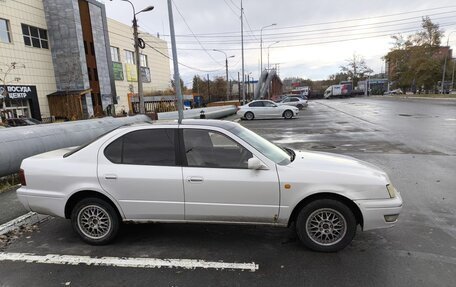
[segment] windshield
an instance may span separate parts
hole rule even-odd
[[[290,155],[286,151],[267,140],[250,130],[239,125],[232,129],[231,132],[249,144],[257,150],[262,154],[267,157],[271,160],[280,165],[288,165],[291,161]]]

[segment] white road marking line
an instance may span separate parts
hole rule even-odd
[[[234,122],[238,122],[242,119],[238,118],[234,120]]]
[[[36,263],[70,265],[78,265],[83,264],[91,266],[108,266],[119,267],[142,268],[159,268],[163,267],[168,268],[173,268],[194,269],[199,268],[203,269],[230,270],[244,270],[254,272],[259,269],[259,265],[254,263],[240,263],[214,262],[202,260],[186,259],[167,259],[145,258],[111,257],[104,257],[96,258],[88,256],[62,255],[51,254],[45,255],[37,255],[29,253],[14,253],[0,252],[0,261],[8,261],[34,263]]]

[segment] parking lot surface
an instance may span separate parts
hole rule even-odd
[[[239,121],[245,126],[278,144],[300,150],[304,149],[350,155],[377,165],[384,169],[402,195],[405,205],[398,224],[392,229],[363,232],[359,230],[352,244],[341,252],[326,254],[309,251],[300,244],[292,230],[272,227],[256,226],[181,224],[132,224],[124,226],[118,239],[112,245],[96,247],[83,244],[72,230],[68,220],[52,218],[40,224],[36,230],[22,235],[9,245],[3,246],[0,255],[0,286],[310,286],[454,286],[456,268],[456,101],[379,98],[356,98],[350,99],[310,101],[308,109],[302,111],[297,119]],[[189,265],[171,268],[150,265],[139,259],[157,259]],[[31,253],[39,257],[23,256],[21,260],[1,259],[6,254],[10,256],[22,255]],[[101,258],[100,262],[89,265],[77,261],[89,258]],[[48,259],[50,254],[57,255],[52,263]],[[130,265],[126,267],[120,265],[123,260]],[[230,263],[225,267],[216,263]]]

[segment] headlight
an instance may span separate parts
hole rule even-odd
[[[396,197],[396,190],[392,184],[387,184],[389,185],[386,185],[387,190],[389,194],[390,198],[392,198]]]

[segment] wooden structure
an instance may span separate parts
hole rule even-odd
[[[86,90],[66,91],[58,91],[47,96],[48,98],[49,107],[51,116],[53,116],[57,119],[76,120],[81,120],[86,118],[84,110],[88,110],[83,108],[83,101],[82,97],[85,97],[87,93],[91,93],[91,89]]]

